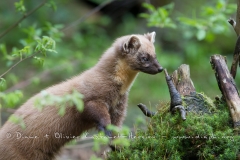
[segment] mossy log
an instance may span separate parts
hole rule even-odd
[[[235,82],[229,71],[226,63],[226,59],[223,56],[219,55],[214,55],[210,57],[210,62],[214,71],[215,71],[215,75],[218,83],[219,88],[222,94],[224,99],[225,99],[230,111],[234,126],[234,128],[236,128],[240,127],[240,99],[238,91],[236,87]]]

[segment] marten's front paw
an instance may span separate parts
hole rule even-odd
[[[112,132],[111,131],[106,129],[107,128],[101,125],[98,125],[97,127],[99,131],[100,131],[104,132],[105,136],[110,137],[111,139],[112,136]]]

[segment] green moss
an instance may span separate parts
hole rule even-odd
[[[136,131],[136,138],[132,139],[130,147],[123,149],[119,152],[111,152],[108,159],[126,159],[130,160],[141,159],[147,160],[158,159],[178,160],[183,159],[185,160],[190,159],[215,159],[232,160],[236,159],[236,155],[240,153],[240,136],[236,136],[232,128],[231,119],[228,108],[224,102],[218,101],[210,104],[216,107],[214,113],[210,114],[204,114],[188,113],[186,121],[182,121],[179,114],[172,115],[169,111],[169,105],[160,108],[157,115],[153,117],[148,125],[148,131]]]
[[[182,97],[184,103],[182,104],[185,106],[186,110],[190,112],[194,112],[200,114],[208,113],[208,114],[212,113],[216,111],[216,107],[213,101],[203,93],[192,92],[190,95],[185,95],[187,96]]]

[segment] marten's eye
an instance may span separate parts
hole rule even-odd
[[[147,62],[149,60],[148,57],[142,57],[142,61],[145,62]]]

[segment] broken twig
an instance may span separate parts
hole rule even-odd
[[[236,17],[236,21],[232,18],[231,17],[228,21],[232,26],[238,38],[236,44],[236,45],[233,56],[233,60],[230,73],[231,73],[231,74],[233,78],[234,79],[235,79],[237,71],[237,67],[239,62],[240,57],[239,53],[240,55],[240,43],[239,45],[240,41],[239,39],[240,33],[240,0],[237,0],[237,8]]]
[[[170,111],[174,113],[176,110],[177,109],[178,109],[180,113],[183,120],[186,120],[186,111],[182,105],[182,101],[181,96],[177,90],[176,89],[171,78],[168,74],[166,69],[164,69],[165,76],[168,86],[170,94],[171,99],[170,106]]]
[[[233,61],[231,66],[231,70],[230,72],[233,78],[235,79],[237,71],[237,69],[240,57],[240,36],[239,36],[236,43],[235,48],[233,55]]]
[[[177,105],[179,106],[175,106],[172,110],[175,112],[176,110],[180,110],[179,111],[181,115],[181,118],[184,120],[186,120],[186,112],[185,108],[181,105]]]
[[[149,110],[146,106],[147,105],[145,105],[141,103],[137,105],[141,110],[145,116],[149,117],[153,117],[156,113]]]

